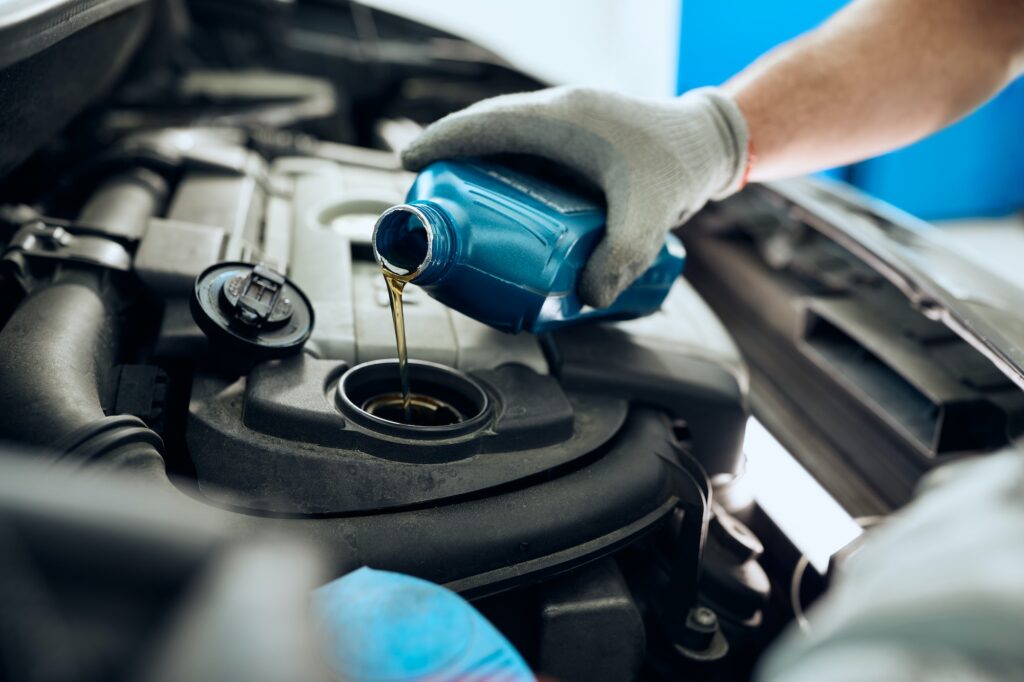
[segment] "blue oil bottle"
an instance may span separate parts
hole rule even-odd
[[[596,310],[581,303],[576,286],[588,259],[604,231],[605,215],[603,207],[581,194],[495,162],[479,160],[437,161],[421,171],[407,195],[407,202],[387,210],[378,220],[373,235],[374,252],[386,273],[419,286],[430,295],[454,309],[502,331],[540,333],[586,320],[630,319],[657,311],[683,267],[684,250],[677,238],[670,234],[652,266],[608,307]]]

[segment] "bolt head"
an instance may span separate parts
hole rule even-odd
[[[694,621],[701,626],[709,627],[714,626],[717,622],[717,617],[715,613],[709,609],[704,607],[698,607],[694,609],[693,614]]]

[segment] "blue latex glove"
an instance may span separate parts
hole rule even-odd
[[[401,574],[362,568],[316,590],[313,594],[313,608],[326,642],[329,662],[340,677],[347,682],[485,682],[499,679],[505,682],[534,682],[535,678],[517,651],[473,606],[450,590],[420,579]]]

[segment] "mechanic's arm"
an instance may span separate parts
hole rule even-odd
[[[414,171],[439,158],[508,152],[541,155],[581,172],[602,188],[608,203],[607,229],[581,277],[580,294],[586,304],[607,306],[654,260],[668,229],[684,222],[709,200],[723,198],[739,190],[748,179],[765,180],[815,170],[871,156],[920,138],[969,112],[1021,71],[1024,51],[1024,0],[857,0],[814,31],[774,51],[720,88],[701,88],[676,99],[640,99],[589,88],[562,87],[486,100],[434,123],[402,153],[405,166]]]
[[[1024,69],[1024,0],[859,0],[848,5],[819,28],[771,51],[723,86],[735,99],[745,115],[756,156],[750,180],[777,179],[856,161],[911,143],[963,117],[1014,79]]]

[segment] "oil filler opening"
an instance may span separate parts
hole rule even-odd
[[[491,402],[483,388],[472,378],[454,369],[434,363],[416,360],[409,360],[410,381],[412,394],[408,420],[404,412],[397,360],[390,359],[363,363],[348,370],[339,381],[336,397],[337,405],[348,417],[364,426],[380,432],[407,437],[454,437],[475,431],[488,421],[491,411]]]

